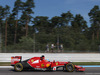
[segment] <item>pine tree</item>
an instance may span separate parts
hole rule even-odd
[[[99,5],[98,7],[97,5],[93,7],[88,14],[90,17],[91,27],[93,31],[92,32],[92,38],[94,41],[95,35],[97,35],[97,39],[99,39],[99,35],[100,27],[100,10]]]
[[[5,50],[7,47],[7,34],[8,22],[8,17],[10,13],[9,10],[10,12],[10,8],[7,4],[3,10],[4,12],[5,22],[6,20],[5,29]]]
[[[2,22],[3,16],[3,8],[4,7],[0,6],[0,52],[1,54],[2,42],[2,28],[3,30],[2,25],[3,20]]]
[[[15,17],[16,17],[15,30],[14,40],[14,44],[16,44],[17,34],[18,21],[18,14],[21,9],[22,11],[23,2],[20,0],[16,0],[15,4],[14,5],[13,11],[12,11]]]
[[[25,24],[26,32],[26,37],[28,34],[28,24],[32,23],[31,22],[31,18],[32,18],[31,14],[35,13],[33,11],[34,6],[35,8],[34,4],[34,0],[28,0],[24,3],[23,7],[24,11],[22,12],[26,14],[26,26]]]

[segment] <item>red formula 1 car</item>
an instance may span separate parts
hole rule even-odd
[[[19,71],[20,73],[20,71],[32,69],[37,70],[50,70],[55,71],[60,67],[62,67],[64,71],[72,72],[75,71],[85,71],[85,68],[75,65],[70,62],[62,62],[56,61],[58,62],[55,61],[51,62],[45,59],[46,58],[42,55],[41,57],[34,57],[30,59],[24,60],[26,61],[21,61],[22,57],[20,56],[11,57],[11,66],[14,66],[14,70],[17,71]]]

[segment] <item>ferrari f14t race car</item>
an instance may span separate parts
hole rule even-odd
[[[22,57],[20,56],[11,57],[11,66],[13,66],[15,71],[22,72],[20,71],[27,70],[32,70],[30,69],[35,70],[46,70],[44,71],[48,70],[55,71],[60,67],[62,67],[63,71],[71,72],[76,71],[85,71],[85,68],[72,64],[74,63],[68,62],[63,62],[55,61],[55,60],[51,62],[45,59],[44,55],[40,56],[42,57],[33,57],[24,61],[20,61],[22,60]]]

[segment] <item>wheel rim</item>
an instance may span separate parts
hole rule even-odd
[[[74,68],[70,65],[66,67],[68,68],[67,69],[70,71],[74,70],[72,69]]]
[[[66,66],[66,70],[69,72],[73,72],[75,68],[73,64],[67,64]]]
[[[15,70],[18,71],[22,71],[23,69],[23,67],[21,63],[19,63],[15,65]]]
[[[22,69],[20,65],[18,65],[20,64],[16,65],[16,69],[19,70],[21,70]]]

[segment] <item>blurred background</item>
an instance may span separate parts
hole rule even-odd
[[[72,6],[67,5],[69,6],[65,8],[62,7],[65,7],[63,3],[61,5],[62,9],[57,9],[59,7],[55,5],[60,3],[60,0],[53,0],[55,3],[51,2],[55,7],[57,10],[54,10],[54,12],[59,12],[57,15],[56,13],[51,16],[50,15],[52,14],[53,10],[45,11],[48,9],[53,9],[53,7],[47,3],[46,4],[46,0],[43,2],[38,0],[0,0],[0,52],[3,53],[45,53],[65,53],[69,52],[82,53],[89,53],[96,52],[96,53],[100,52],[100,5],[98,1],[97,2],[93,2],[93,0],[90,1],[90,3],[91,7],[88,7],[88,2],[87,0],[83,0],[83,5],[85,6],[80,6],[82,3],[78,0],[74,3],[72,4],[66,2]],[[77,5],[78,2],[79,6],[80,7],[77,6],[76,10],[71,8]],[[41,13],[48,13],[48,14],[44,15],[42,14]],[[61,0],[63,2],[67,1],[69,0]],[[87,16],[84,16],[83,13],[86,13]],[[79,11],[81,8],[81,12]],[[49,0],[47,0],[47,1],[51,1]],[[39,15],[39,12],[42,12],[40,13]],[[70,0],[72,1],[74,0]],[[43,7],[44,5],[44,9]],[[83,11],[82,9],[83,7]]]

